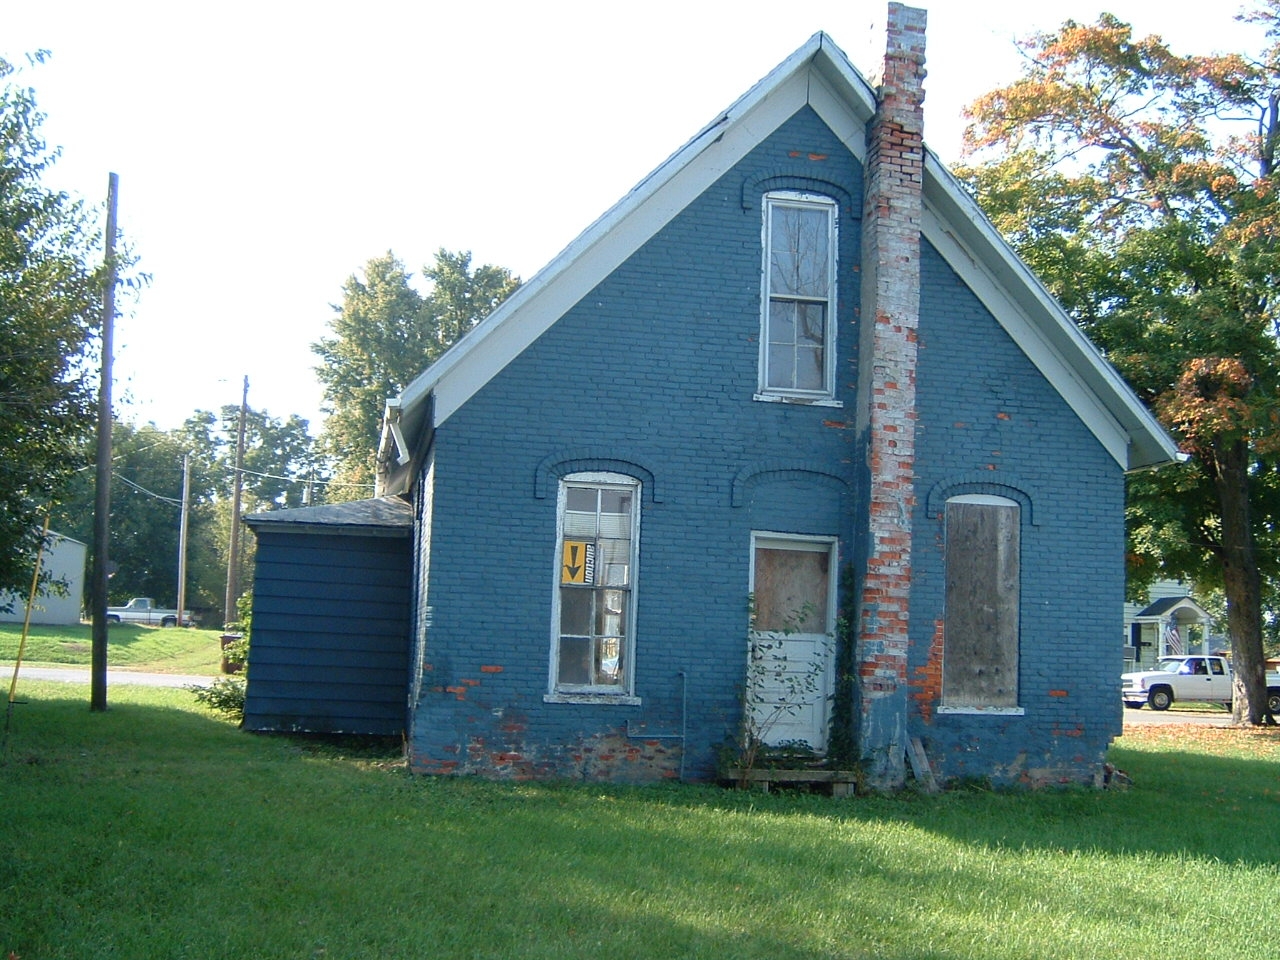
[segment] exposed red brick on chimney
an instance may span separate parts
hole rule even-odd
[[[874,699],[900,695],[904,712],[907,671],[912,517],[915,504],[914,469],[916,353],[920,295],[920,234],[924,156],[922,139],[925,11],[890,2],[887,17],[887,43],[877,97],[879,107],[868,131],[862,247],[862,339],[859,422],[867,428],[869,481],[869,544],[861,600],[859,634],[864,709],[874,709]]]

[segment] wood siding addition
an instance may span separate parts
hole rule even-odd
[[[412,562],[410,537],[317,534],[259,529],[245,726],[248,730],[385,735],[400,735],[405,731],[409,669],[409,624]]]

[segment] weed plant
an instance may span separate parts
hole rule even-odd
[[[1168,956],[1239,960],[1271,954],[1280,847],[1280,740],[1275,732],[1146,728],[1127,733],[1111,753],[1134,780],[1130,789],[995,793],[975,788],[925,795],[836,799],[806,794],[763,794],[692,785],[634,788],[562,783],[499,783],[409,776],[396,751],[247,734],[196,703],[188,691],[114,687],[108,712],[90,713],[86,689],[24,682],[0,766],[0,955],[22,958],[441,958],[848,958],[982,960]]]

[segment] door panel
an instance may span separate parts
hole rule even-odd
[[[747,705],[752,734],[768,746],[802,743],[819,752],[826,750],[828,710],[832,686],[831,666],[833,661],[835,544],[831,539],[780,538],[757,534],[753,539],[752,572],[753,620],[749,648]]]

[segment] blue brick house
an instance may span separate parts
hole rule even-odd
[[[379,457],[380,492],[413,504],[413,573],[406,722],[411,768],[426,773],[623,780],[710,779],[750,743],[804,757],[806,766],[850,769],[867,789],[900,788],[923,760],[940,780],[982,778],[997,784],[1093,782],[1121,725],[1118,634],[1123,604],[1123,474],[1173,460],[1173,443],[1002,240],[921,139],[924,12],[890,4],[885,64],[874,82],[865,79],[825,34],[817,34],[664,163],[388,405]]]

